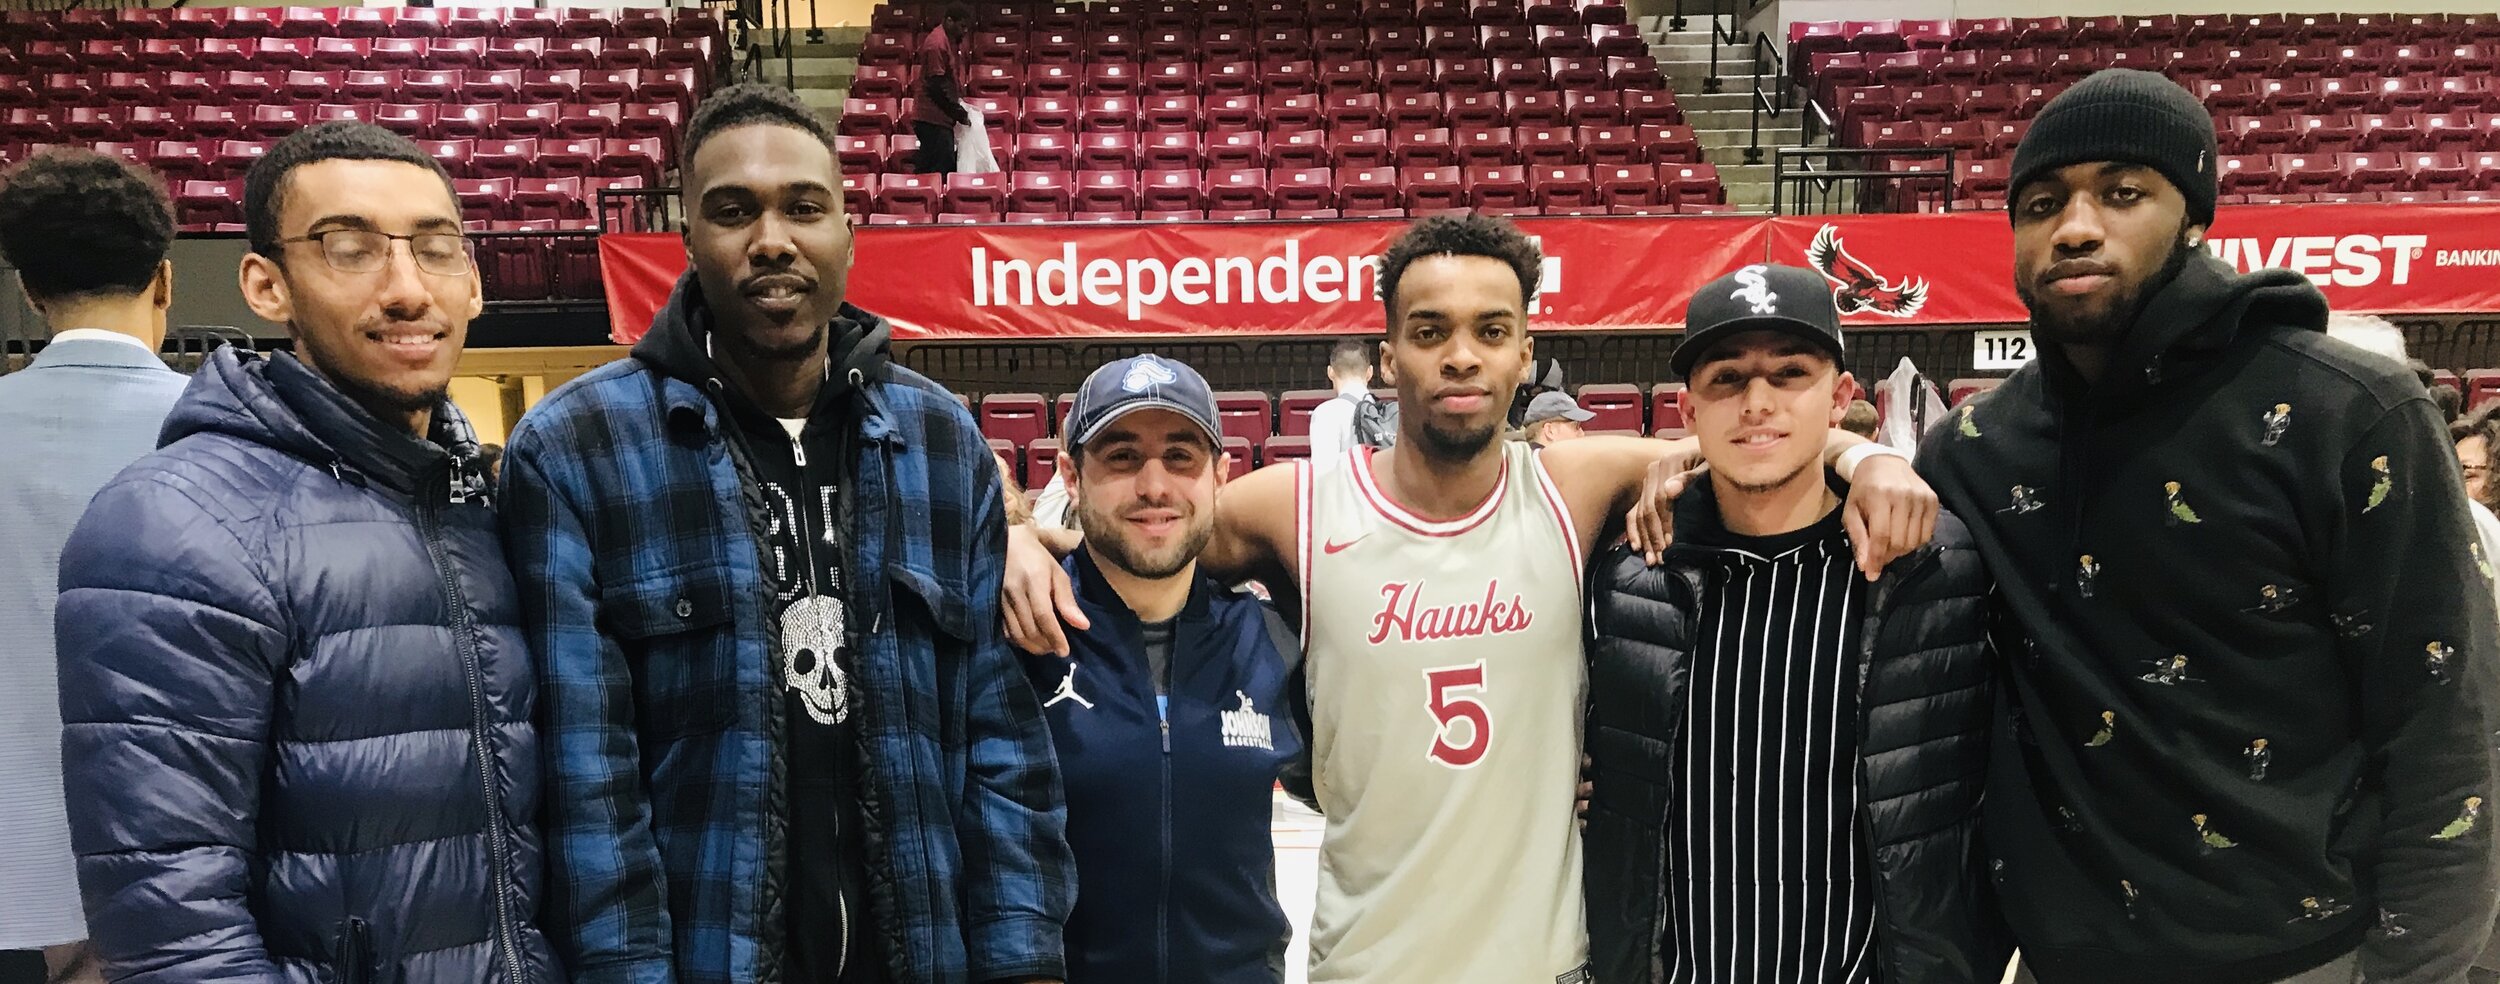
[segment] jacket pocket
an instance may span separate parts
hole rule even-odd
[[[369,926],[362,918],[350,916],[340,921],[334,942],[336,984],[369,984],[374,978]]]
[[[723,565],[712,564],[663,572],[634,580],[607,591],[601,599],[601,622],[619,641],[632,672],[642,730],[654,736],[673,737],[720,731],[736,718],[738,662],[731,575]]]

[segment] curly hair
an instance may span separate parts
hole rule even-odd
[[[1518,278],[1523,305],[1537,297],[1543,258],[1540,249],[1507,219],[1471,213],[1457,216],[1435,216],[1415,222],[1379,259],[1378,290],[1392,332],[1398,316],[1397,289],[1408,267],[1419,258],[1440,255],[1488,257],[1507,264]]]
[[[789,88],[765,83],[744,83],[719,89],[697,106],[687,124],[681,140],[680,161],[691,162],[702,145],[719,132],[741,126],[759,124],[786,126],[806,132],[831,149],[837,142],[833,130]]]
[[[449,171],[408,138],[375,125],[356,121],[336,120],[311,125],[284,137],[246,171],[243,207],[247,236],[252,252],[282,263],[278,240],[287,187],[286,178],[296,168],[329,160],[371,160],[401,162],[425,168],[437,175],[454,203],[459,199]]]
[[[0,177],[0,257],[20,272],[28,294],[43,300],[135,295],[150,286],[176,232],[173,207],[163,182],[153,172],[83,148],[58,148],[37,154]]]

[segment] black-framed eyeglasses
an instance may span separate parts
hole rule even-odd
[[[360,229],[334,229],[279,241],[277,245],[311,242],[319,244],[324,261],[337,272],[348,274],[364,274],[378,271],[388,264],[393,241],[406,241],[419,270],[441,276],[466,276],[472,272],[466,236],[455,233],[426,233],[399,235]]]

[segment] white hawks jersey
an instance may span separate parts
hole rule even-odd
[[[1429,521],[1392,502],[1374,478],[1370,449],[1353,449],[1344,467],[1298,472],[1299,571],[1313,721],[1314,783],[1326,819],[1310,942],[1312,983],[1548,984],[1583,980],[1586,956],[1580,844],[1574,811],[1585,693],[1580,547],[1565,505],[1527,443],[1505,442],[1503,472],[1489,498],[1464,518]]]

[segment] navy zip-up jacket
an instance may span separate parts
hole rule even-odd
[[[227,346],[208,358],[164,424],[162,450],[141,459],[100,491],[63,550],[57,618],[66,795],[91,938],[109,980],[139,984],[541,984],[565,980],[536,924],[541,877],[535,687],[515,590],[488,505],[470,426],[447,401],[434,411],[431,442],[392,432],[287,353],[261,357]]]
[[[1068,801],[1068,836],[1078,867],[1078,897],[1066,930],[1068,984],[1271,984],[1280,980],[1290,927],[1275,898],[1270,794],[1280,777],[1307,799],[1307,759],[1300,706],[1299,644],[1263,604],[1199,576],[1174,624],[1167,734],[1144,649],[1141,622],[1106,581],[1087,550],[1064,561],[1091,630],[1069,632],[1071,657],[1027,656],[1027,666],[1052,730]]]

